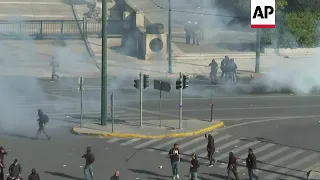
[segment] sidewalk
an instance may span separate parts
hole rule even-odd
[[[183,128],[182,130],[178,130],[179,124],[178,118],[173,120],[162,120],[162,127],[160,127],[160,120],[144,121],[143,123],[143,127],[141,127],[138,121],[128,121],[115,122],[114,127],[114,132],[112,132],[112,126],[110,121],[107,126],[102,126],[98,124],[91,123],[83,124],[82,129],[78,126],[73,127],[72,132],[78,135],[85,135],[106,137],[129,138],[151,139],[154,138],[168,138],[185,137],[203,134],[221,127],[224,127],[224,123],[221,121],[214,121],[212,122],[192,119],[188,120],[183,120],[182,124]]]

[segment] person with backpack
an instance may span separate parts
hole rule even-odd
[[[84,172],[85,180],[94,180],[94,177],[92,165],[95,160],[95,158],[91,150],[91,147],[87,147],[86,152],[82,157],[83,158],[87,161],[86,162],[84,169]]]
[[[189,179],[192,180],[198,180],[197,175],[197,171],[199,167],[200,167],[199,162],[195,153],[193,153],[192,156],[192,158],[190,162],[190,168]]]
[[[45,114],[43,113],[42,109],[38,109],[38,116],[39,118],[37,119],[39,128],[38,129],[36,136],[36,139],[38,139],[40,133],[43,132],[46,136],[48,139],[49,141],[51,138],[45,131],[45,126],[49,121],[49,117]]]

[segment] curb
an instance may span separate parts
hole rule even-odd
[[[104,133],[82,133],[77,131],[78,127],[79,126],[73,127],[71,132],[76,135],[96,136],[106,137],[121,138],[128,138],[147,139],[160,139],[169,138],[188,137],[198,135],[214,130],[218,128],[224,127],[224,122],[220,121],[216,124],[202,129],[196,131],[190,132],[180,133],[176,133],[160,135],[153,136],[151,135],[135,134],[115,133],[108,132]]]

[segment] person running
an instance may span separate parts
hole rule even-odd
[[[39,118],[37,119],[39,128],[38,129],[36,136],[36,138],[37,140],[39,136],[42,131],[46,136],[48,139],[49,140],[52,138],[47,134],[45,130],[45,126],[49,121],[49,117],[43,113],[42,109],[38,109],[38,116]]]
[[[175,143],[173,148],[171,149],[170,149],[169,153],[171,164],[172,169],[173,179],[179,179],[179,171],[180,155],[180,151],[177,143]]]

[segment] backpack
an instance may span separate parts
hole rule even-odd
[[[44,124],[47,124],[49,122],[49,118],[48,115],[43,115],[43,120]]]

